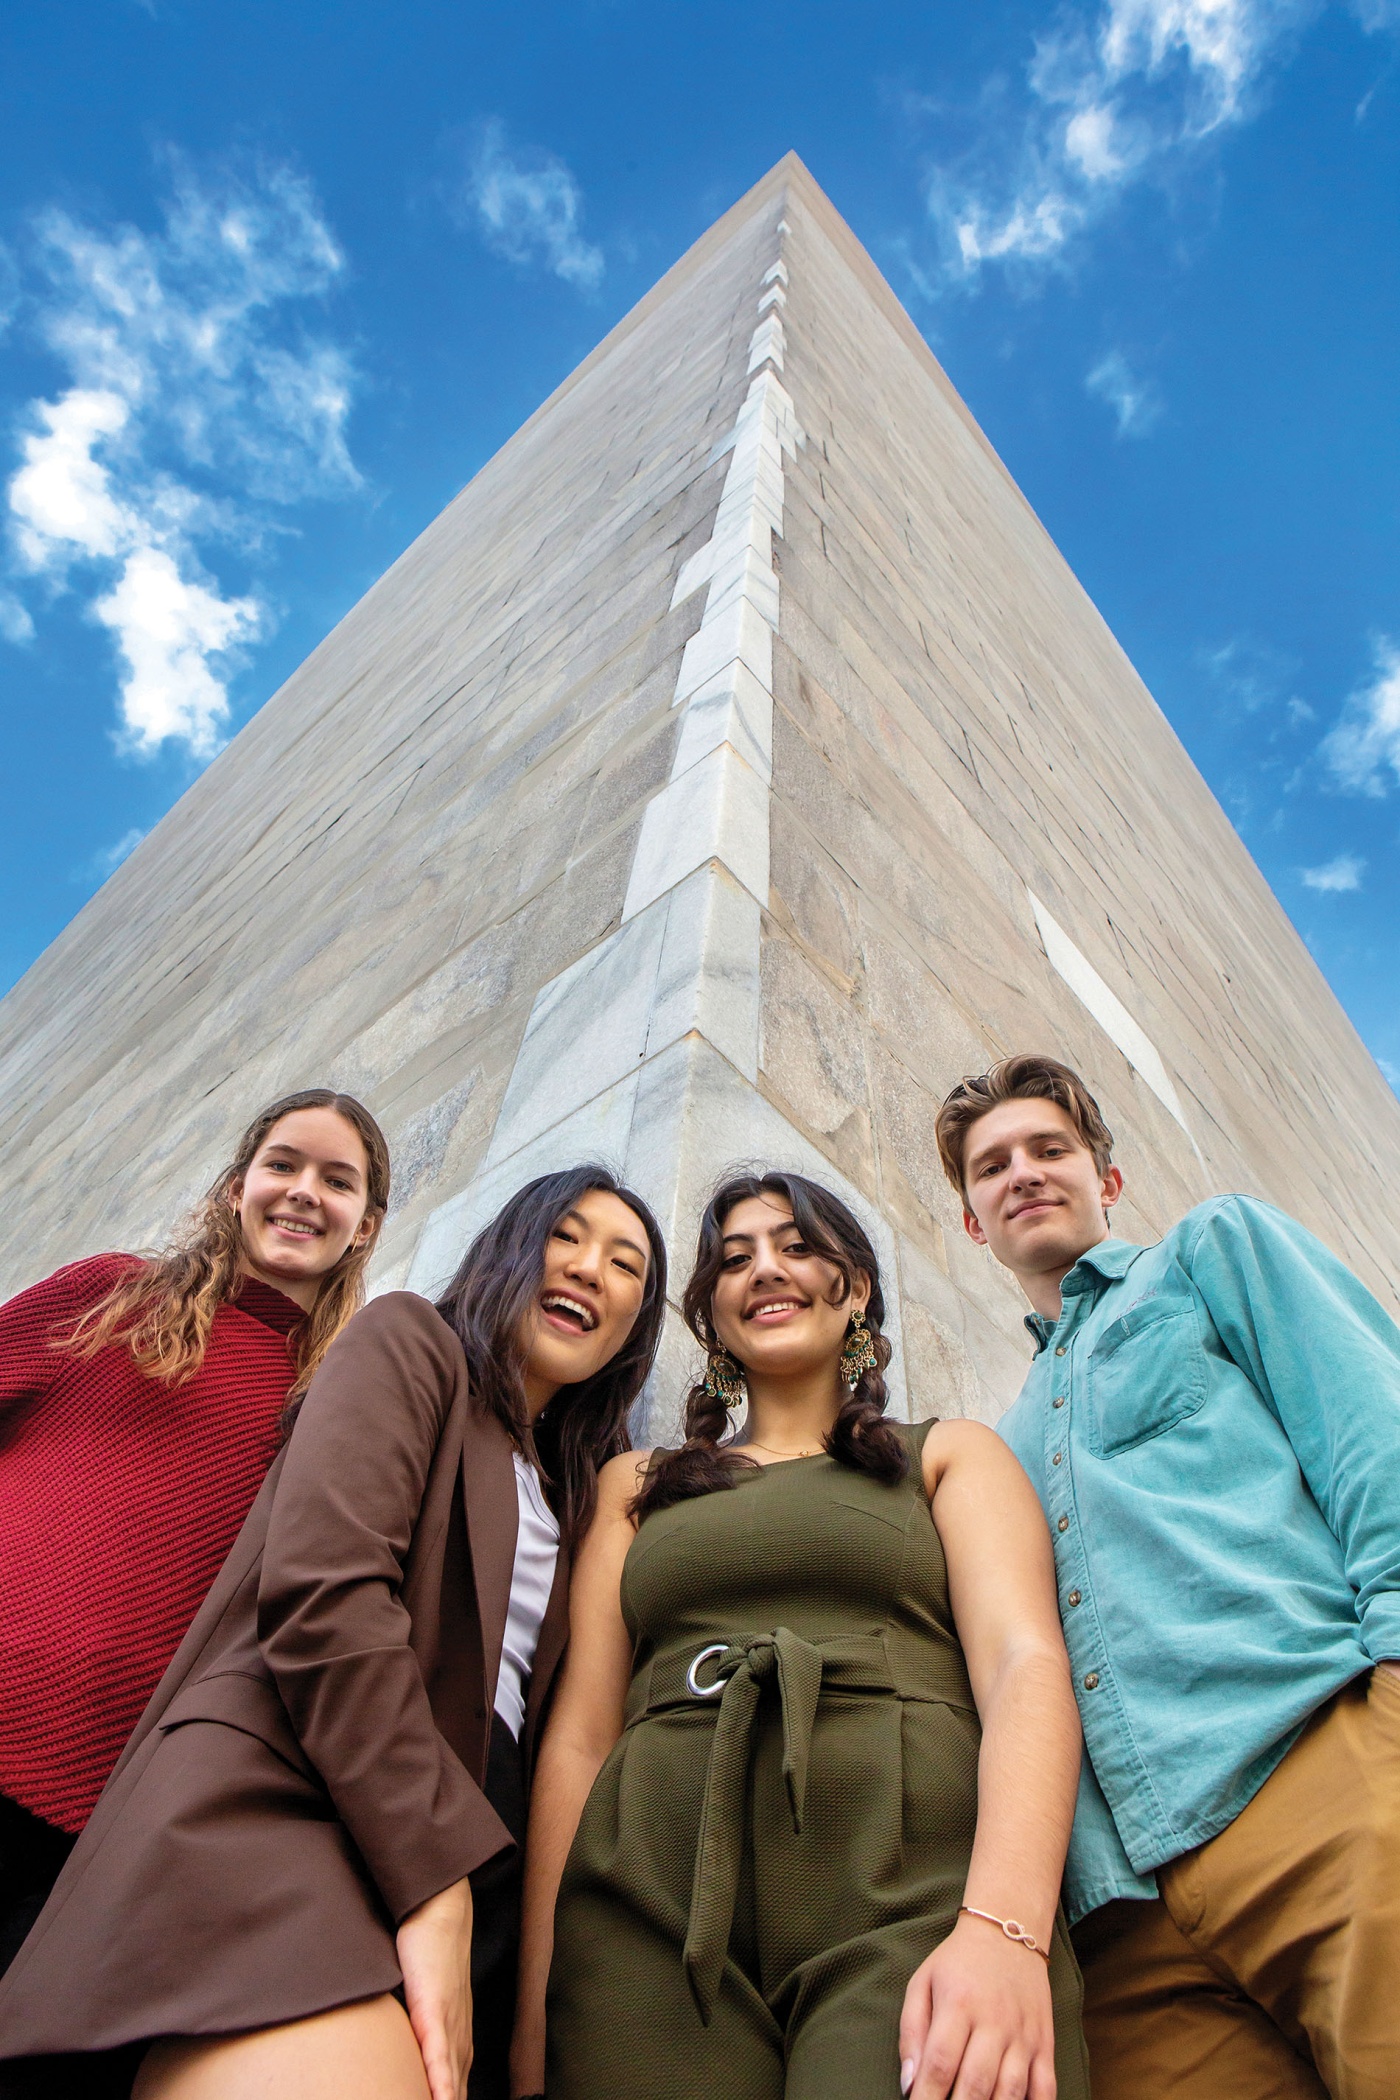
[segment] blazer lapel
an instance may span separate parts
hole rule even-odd
[[[518,1530],[518,1505],[510,1436],[498,1419],[473,1406],[462,1455],[462,1485],[482,1646],[487,1734],[497,1686],[508,1610]]]
[[[570,1560],[567,1548],[561,1544],[550,1594],[540,1632],[527,1696],[522,1741],[527,1773],[531,1767],[540,1724],[547,1706],[550,1691],[567,1643],[569,1628],[569,1588]]]

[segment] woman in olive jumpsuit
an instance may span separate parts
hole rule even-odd
[[[734,1177],[707,1207],[684,1311],[710,1356],[705,1379],[689,1395],[683,1448],[616,1459],[574,1582],[571,1656],[540,1755],[531,1824],[515,2089],[570,2100],[868,2100],[909,2090],[919,2100],[975,2089],[1016,2100],[1088,2100],[1077,1971],[1056,1902],[1078,1771],[1079,1731],[1057,1617],[1050,1546],[1032,1490],[999,1440],[975,1423],[900,1425],[884,1420],[886,1343],[876,1255],[840,1199],[792,1174]],[[748,1400],[742,1428],[730,1433],[730,1410]]]

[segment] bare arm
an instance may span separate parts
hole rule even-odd
[[[597,1511],[575,1563],[571,1582],[569,1648],[540,1747],[532,1785],[524,1877],[519,1991],[511,2064],[513,2094],[542,2094],[545,2065],[545,1997],[552,1954],[554,1908],[562,1874],[588,1795],[602,1765],[621,1734],[633,1649],[621,1612],[621,1569],[636,1529],[627,1509],[651,1454],[633,1452],[612,1459],[600,1473]]]
[[[949,1423],[930,1431],[924,1454],[925,1484],[948,1564],[952,1606],[983,1728],[979,1768],[979,1815],[963,1901],[1002,1920],[1013,1920],[1048,1948],[1072,1819],[1082,1743],[1057,1607],[1053,1555],[1043,1516],[1023,1469],[996,1436],[976,1423]],[[953,1933],[916,1971],[905,2000],[900,2056],[917,2100],[993,2090],[1011,2100],[1054,2100],[1053,2035],[1047,1967],[1040,1957],[980,1919],[960,1917]]]

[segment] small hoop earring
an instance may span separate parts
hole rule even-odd
[[[866,1323],[864,1312],[852,1312],[841,1356],[841,1370],[844,1381],[853,1389],[863,1374],[875,1368],[877,1361],[873,1337]]]
[[[720,1344],[709,1352],[704,1381],[704,1392],[709,1399],[719,1401],[727,1411],[732,1411],[743,1404],[745,1395],[743,1375],[740,1367],[727,1348]]]

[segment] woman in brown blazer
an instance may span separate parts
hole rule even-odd
[[[438,1307],[406,1292],[382,1296],[352,1321],[329,1352],[229,1558],[142,1718],[46,1908],[0,1986],[0,2058],[50,2058],[56,2093],[80,2090],[73,2055],[148,2045],[135,2092],[149,2100],[459,2100],[472,2059],[471,2100],[505,2100],[526,1777],[540,1718],[565,1641],[568,1548],[592,1515],[598,1466],[627,1446],[626,1418],[653,1361],[665,1304],[665,1249],[651,1213],[604,1168],[584,1167],[531,1182],[476,1239]],[[561,1540],[550,1574],[551,1508]]]

